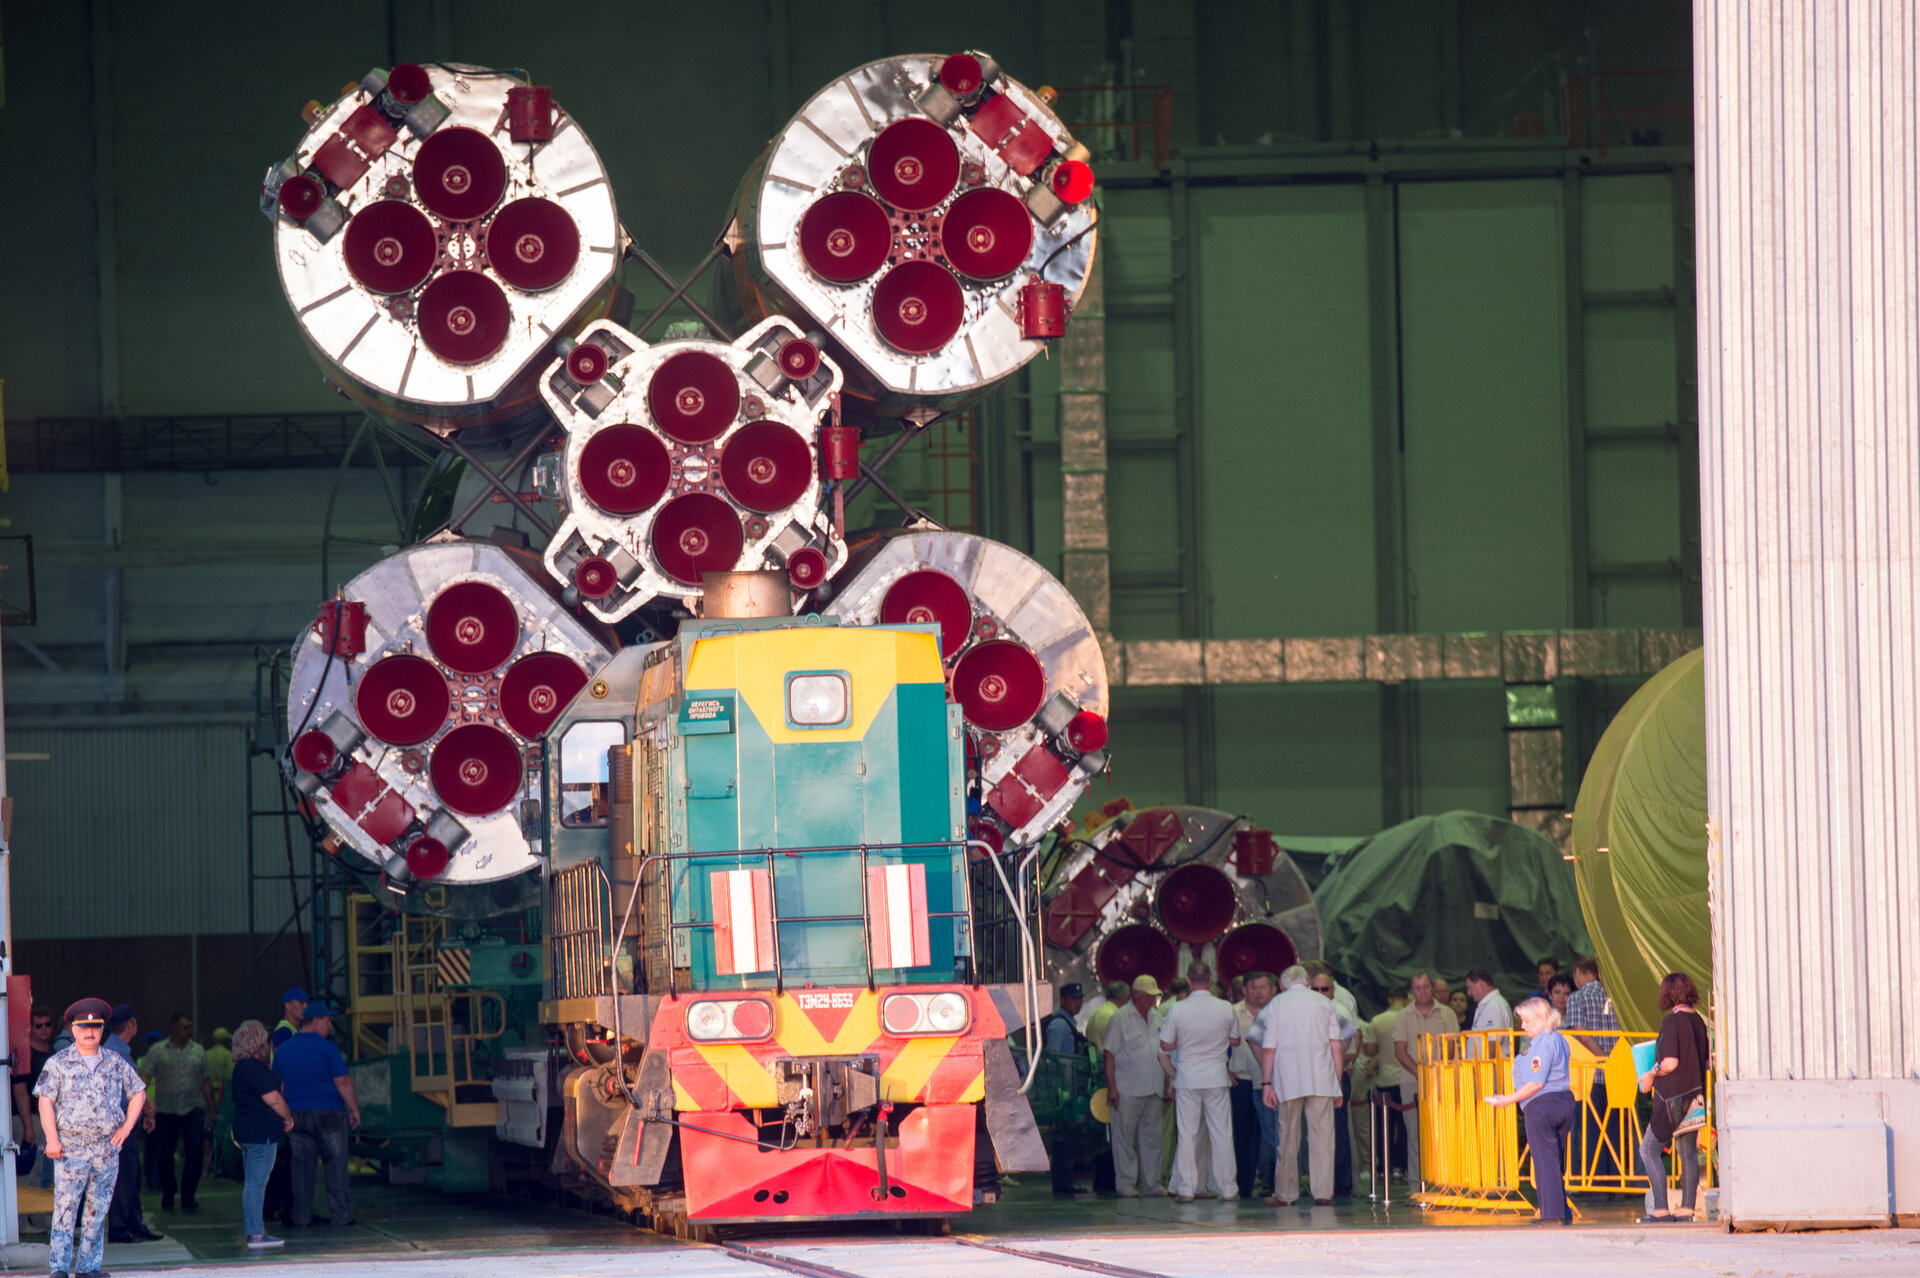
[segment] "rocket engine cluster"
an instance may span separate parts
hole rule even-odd
[[[294,152],[269,167],[259,193],[289,310],[328,381],[369,410],[411,424],[455,446],[482,425],[525,447],[532,494],[507,494],[552,526],[520,548],[444,530],[348,581],[296,644],[287,710],[287,775],[333,832],[327,846],[392,884],[472,888],[534,874],[540,865],[537,774],[546,729],[623,645],[658,638],[660,619],[699,614],[709,573],[784,572],[792,610],[858,622],[933,624],[968,739],[970,837],[993,849],[1023,850],[1057,827],[1106,759],[1107,678],[1097,637],[1068,591],[1033,559],[983,537],[929,527],[850,535],[844,499],[862,474],[861,443],[897,427],[924,424],[976,401],[1059,337],[1086,284],[1097,242],[1093,170],[1049,99],[1008,76],[988,54],[971,52],[886,58],[855,69],[813,96],[753,163],[722,239],[745,332],[660,341],[623,326],[632,299],[620,285],[631,247],[606,170],[579,120],[521,74],[451,63],[376,68],[329,104],[311,103]]]

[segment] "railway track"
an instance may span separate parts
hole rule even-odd
[[[911,1268],[937,1272],[954,1272],[929,1253],[962,1247],[1003,1259],[1003,1263],[969,1264],[965,1271],[984,1275],[1047,1272],[1036,1265],[1105,1275],[1109,1278],[1165,1278],[1158,1272],[1085,1259],[1027,1247],[1020,1247],[968,1236],[927,1240],[919,1245],[926,1249]],[[849,1269],[790,1253],[791,1243],[775,1251],[765,1244],[721,1243],[716,1245],[736,1258],[804,1278],[875,1278],[908,1272],[896,1248],[874,1248],[873,1265]]]

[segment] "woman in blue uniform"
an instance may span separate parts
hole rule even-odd
[[[1571,1223],[1572,1215],[1566,1196],[1562,1155],[1567,1138],[1578,1117],[1578,1104],[1570,1088],[1569,1053],[1566,1039],[1559,1032],[1561,1017],[1547,1001],[1536,996],[1525,999],[1515,1011],[1529,1045],[1513,1059],[1514,1092],[1487,1097],[1489,1104],[1498,1107],[1517,1103],[1521,1108],[1532,1159],[1541,1221]]]

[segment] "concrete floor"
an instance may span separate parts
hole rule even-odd
[[[586,1213],[519,1200],[455,1198],[363,1180],[354,1183],[355,1225],[290,1231],[286,1248],[248,1254],[239,1235],[237,1185],[216,1180],[203,1187],[198,1213],[160,1213],[155,1195],[147,1198],[148,1222],[169,1235],[164,1242],[108,1249],[108,1269],[231,1278],[237,1264],[302,1278],[592,1278],[643,1274],[765,1278],[784,1269],[821,1277],[925,1274],[932,1278],[990,1278],[1097,1271],[1108,1275],[1405,1274],[1483,1278],[1489,1266],[1531,1267],[1549,1254],[1555,1275],[1847,1275],[1854,1278],[1920,1274],[1920,1231],[1731,1236],[1712,1226],[1634,1226],[1638,1203],[1599,1195],[1582,1201],[1583,1225],[1551,1230],[1454,1213],[1427,1213],[1399,1204],[1381,1211],[1358,1199],[1327,1208],[1270,1209],[1259,1205],[1052,1197],[1043,1182],[1014,1188],[1000,1205],[954,1221],[953,1239],[906,1238],[890,1226],[826,1226],[731,1230],[718,1248],[681,1243]],[[44,1236],[0,1256],[7,1269],[45,1272]]]

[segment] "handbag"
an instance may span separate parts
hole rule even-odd
[[[1666,1098],[1664,1102],[1672,1125],[1672,1135],[1678,1136],[1699,1131],[1705,1127],[1707,1118],[1703,1092],[1693,1094],[1689,1097]]]

